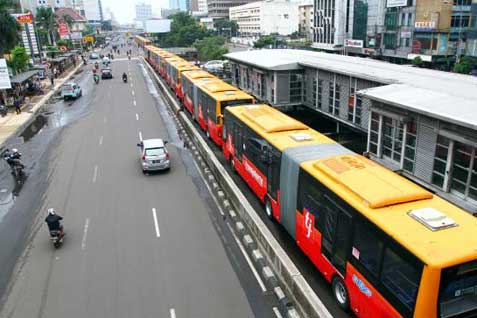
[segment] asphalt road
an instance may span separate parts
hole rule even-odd
[[[10,228],[13,233],[29,232],[16,237],[27,237],[26,249],[12,280],[0,317],[16,318],[35,317],[43,318],[108,317],[114,318],[149,317],[194,318],[273,317],[273,298],[269,291],[264,292],[246,262],[226,223],[216,209],[188,153],[174,132],[162,101],[145,79],[143,70],[137,59],[129,61],[123,56],[116,56],[112,66],[115,77],[93,85],[89,68],[81,78],[85,97],[72,103],[59,102],[64,107],[89,109],[85,116],[80,116],[55,138],[50,138],[49,148],[36,167],[32,167],[25,187],[30,187],[29,193],[36,193],[35,207],[23,207],[34,209],[37,214],[27,216],[34,218],[30,227]],[[161,137],[170,141],[172,169],[168,172],[145,176],[141,172],[136,144],[141,139]],[[48,207],[54,207],[65,219],[66,236],[64,245],[57,251],[50,244],[47,228],[42,222]],[[119,76],[125,71],[130,74],[128,83],[124,84]],[[52,124],[43,134],[54,128]]]

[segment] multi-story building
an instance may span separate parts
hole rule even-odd
[[[208,16],[214,19],[229,19],[229,8],[238,6],[242,5],[256,1],[257,0],[207,0],[207,6]]]
[[[173,15],[179,12],[179,9],[173,9],[165,8],[161,8],[161,17],[165,19],[168,18]]]
[[[314,6],[312,1],[308,1],[298,5],[299,25],[299,31],[302,36],[306,36],[308,39],[312,39],[312,29],[314,20],[313,15],[314,17]]]
[[[190,3],[190,0],[169,0],[169,9],[175,9],[181,11],[188,11],[188,3]]]
[[[238,31],[241,35],[252,36],[256,36],[273,34],[288,35],[298,31],[299,22],[298,15],[298,9],[297,4],[284,0],[268,0],[262,1],[254,2],[230,8],[230,14],[229,16],[231,21],[236,21],[238,26]]]
[[[302,105],[311,109],[335,122],[367,135],[367,152],[372,159],[430,189],[439,195],[473,213],[477,212],[477,173],[475,167],[477,160],[477,114],[475,110],[477,97],[475,77],[470,76],[393,64],[371,59],[318,52],[295,50],[254,50],[225,54],[230,62],[233,83],[243,90],[251,93],[259,100],[277,107]]]
[[[137,3],[135,6],[135,12],[136,16],[135,19],[140,21],[145,20],[146,20],[153,17],[152,8],[151,4],[145,3]]]
[[[207,0],[197,0],[198,6],[198,12],[205,13],[209,12],[208,11],[207,2]]]
[[[471,26],[468,32],[467,33],[467,44],[466,55],[477,57],[477,0],[473,0],[472,2],[471,9]]]
[[[102,5],[101,0],[82,0],[83,4],[84,15],[88,21],[92,22],[96,22],[103,21],[103,16]]]

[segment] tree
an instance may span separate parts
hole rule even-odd
[[[73,18],[69,15],[65,14],[63,17],[64,22],[68,25],[69,30],[72,30],[75,22]]]
[[[94,31],[91,25],[87,24],[83,30],[82,33],[83,36],[89,35],[93,35]]]
[[[199,54],[200,60],[206,61],[211,60],[221,59],[224,54],[228,53],[228,49],[224,47],[225,42],[225,38],[220,36],[215,36],[211,37],[207,37],[202,39],[203,40],[198,40],[194,43],[194,47],[198,50]]]
[[[13,69],[16,73],[23,71],[26,67],[30,58],[28,54],[26,52],[25,48],[21,46],[17,46],[11,51],[11,55],[10,64]]]
[[[171,31],[166,34],[162,34],[157,36],[158,42],[161,47],[174,47],[172,46],[183,47],[190,46],[197,40],[199,40],[211,34],[204,27],[200,26],[196,20],[192,16],[187,13],[183,12],[179,12],[171,16],[172,21],[171,24]]]
[[[275,35],[271,35],[267,36],[262,37],[254,43],[254,47],[257,48],[261,48],[273,46],[275,47],[283,45],[286,45],[286,41],[285,41],[281,38],[280,38]]]
[[[417,67],[422,67],[423,65],[423,61],[421,57],[420,56],[416,56],[412,61],[412,65],[416,66]]]
[[[49,45],[54,45],[56,38],[57,28],[58,26],[55,17],[54,13],[50,7],[38,7],[36,17],[36,22],[39,28],[46,34]]]
[[[66,47],[69,49],[71,49],[73,46],[73,44],[71,40],[67,39],[61,39],[59,40],[58,40],[56,44],[57,44],[57,47],[65,46]]]
[[[224,19],[219,19],[214,22],[214,26],[217,31],[217,34],[222,36],[229,37],[236,36],[237,34],[238,29],[238,25],[236,21],[231,21]]]
[[[471,69],[471,64],[469,60],[464,57],[462,58],[461,58],[459,62],[454,65],[453,70],[454,72],[462,74],[469,74]]]
[[[12,49],[17,45],[20,40],[20,32],[21,28],[19,24],[14,17],[11,16],[9,11],[13,6],[13,1],[9,0],[0,0],[0,58],[4,54]]]

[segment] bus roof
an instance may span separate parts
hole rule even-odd
[[[236,100],[249,99],[253,102],[253,97],[239,89],[221,80],[213,81],[204,84],[200,86],[200,89],[205,92],[215,100],[220,102],[223,101],[229,101]]]
[[[333,143],[333,140],[321,134],[302,123],[284,114],[280,111],[267,105],[261,104],[251,105],[237,106],[226,108],[230,112],[280,151],[288,148],[313,144]]]
[[[197,70],[201,69],[199,68],[195,65],[187,61],[181,62],[177,62],[173,61],[175,62],[170,63],[172,67],[180,71]]]
[[[428,265],[442,268],[477,259],[477,219],[466,212],[422,188],[409,180],[358,154],[351,154],[332,157],[304,162],[300,165],[309,173],[360,212],[368,219],[375,224]]]
[[[194,82],[201,79],[206,78],[216,78],[215,76],[199,68],[197,70],[185,71],[183,74],[183,76],[187,77],[191,82]]]
[[[151,43],[151,40],[148,39],[144,37],[137,35],[136,34],[135,39],[138,41],[145,43]]]

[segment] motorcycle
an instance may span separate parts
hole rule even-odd
[[[123,77],[123,82],[126,83],[127,83],[127,77]]]
[[[98,74],[94,74],[93,78],[95,83],[98,84],[99,84],[99,75]]]
[[[21,182],[25,174],[24,173],[24,166],[21,162],[20,160],[21,156],[21,153],[17,152],[11,153],[8,149],[4,154],[4,158],[9,165],[12,171],[13,172],[11,172],[15,179]]]
[[[54,231],[50,231],[50,240],[55,248],[58,249],[63,244],[64,234],[61,230],[52,230]]]

